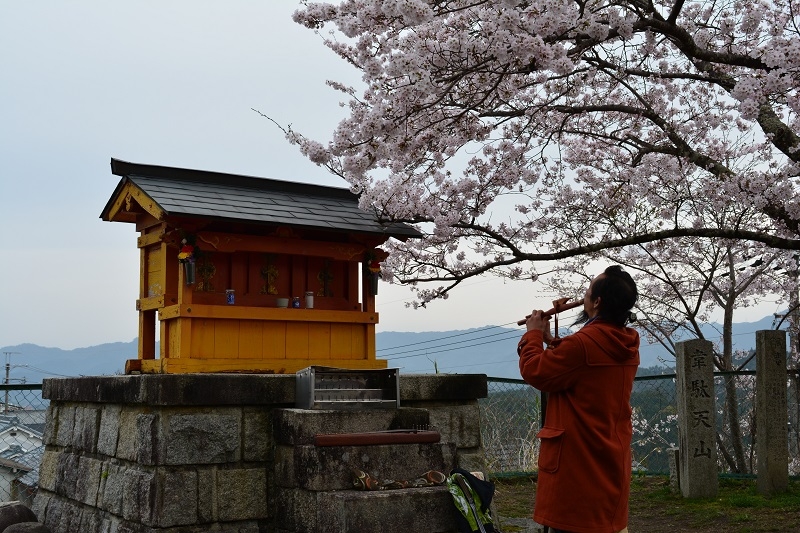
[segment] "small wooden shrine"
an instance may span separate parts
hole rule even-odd
[[[102,212],[102,220],[133,223],[139,232],[140,268],[138,359],[127,361],[125,371],[151,373],[236,372],[290,373],[314,365],[359,369],[386,368],[386,361],[375,359],[375,326],[379,321],[374,305],[381,262],[388,255],[378,247],[392,237],[403,240],[422,236],[413,228],[403,224],[380,224],[375,215],[358,208],[358,197],[347,189],[212,172],[132,163],[111,159],[112,174],[123,177]],[[156,332],[161,340],[156,354]]]

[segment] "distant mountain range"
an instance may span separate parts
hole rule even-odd
[[[501,378],[519,378],[516,347],[524,329],[489,326],[465,330],[430,332],[381,332],[376,335],[377,356],[388,361],[389,367],[400,368],[401,373],[479,373]],[[123,373],[125,360],[137,358],[137,338],[129,342],[119,342],[69,350],[25,344],[0,348],[1,352],[10,352],[9,382],[13,384],[23,383],[40,383],[44,378],[53,377],[91,375],[110,375]],[[734,349],[751,350],[755,343],[755,331],[773,328],[773,318],[769,316],[755,322],[734,323]],[[674,367],[674,359],[660,345],[646,345],[644,339],[641,349],[641,366],[645,368],[657,366]],[[719,324],[708,324],[703,333],[712,341],[718,339]],[[0,382],[6,377],[3,372]]]
[[[129,342],[117,342],[70,350],[27,344],[3,347],[0,351],[12,354],[3,363],[10,361],[10,384],[29,383],[40,383],[44,378],[91,375],[110,375],[124,372],[125,360],[137,357],[138,345],[137,338]],[[0,383],[5,380],[5,369],[3,369]]]
[[[517,344],[524,328],[489,327],[465,330],[440,332],[381,332],[376,335],[377,354],[379,358],[388,359],[390,367],[396,367],[407,373],[433,373],[437,371],[445,373],[482,373],[494,377],[519,379]],[[733,330],[734,350],[750,350],[755,348],[755,331],[774,329],[772,315],[755,322],[734,323]],[[643,337],[640,349],[641,368],[660,367],[674,368],[674,359],[663,346],[648,343]],[[714,342],[719,340],[722,325],[711,323],[702,328],[706,338]]]

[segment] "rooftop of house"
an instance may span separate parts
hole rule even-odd
[[[15,463],[23,465],[21,471],[27,471],[25,474],[18,478],[18,480],[29,487],[33,487],[38,485],[39,477],[39,470],[45,449],[45,446],[39,446],[17,457]]]
[[[39,438],[42,438],[45,422],[38,423],[32,419],[22,421],[18,416],[0,415],[0,434],[10,431],[15,430],[23,431]]]

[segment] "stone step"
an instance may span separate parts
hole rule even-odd
[[[455,467],[456,447],[453,443],[425,443],[423,444],[406,444],[363,446],[343,446],[317,447],[312,445],[296,446],[277,445],[275,458],[276,470],[276,483],[280,486],[291,488],[301,488],[312,491],[341,490],[353,488],[353,469],[359,469],[379,480],[389,479],[399,481],[416,479],[429,470],[435,470],[447,475]]]
[[[278,496],[281,506],[289,511],[279,518],[278,529],[300,533],[339,533],[364,532],[405,533],[415,531],[423,531],[427,533],[455,533],[457,529],[455,518],[456,510],[446,486],[376,491],[358,491],[352,490],[312,493],[295,489],[279,490]],[[304,523],[293,523],[293,517],[303,516]]]
[[[397,429],[427,429],[430,425],[430,415],[427,409],[402,407],[390,409],[332,410],[285,409],[275,410],[273,422],[273,433],[278,444],[296,445],[312,443],[315,435],[370,432]]]

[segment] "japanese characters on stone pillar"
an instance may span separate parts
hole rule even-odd
[[[788,488],[788,446],[787,383],[787,348],[785,331],[767,330],[756,332],[756,427],[757,489],[760,494],[767,496],[780,492],[785,492]]]
[[[676,353],[678,421],[680,439],[679,452],[679,477],[680,489],[683,496],[689,498],[714,497],[718,491],[714,384],[713,371],[713,357],[712,342],[704,340],[689,340],[676,343]]]

